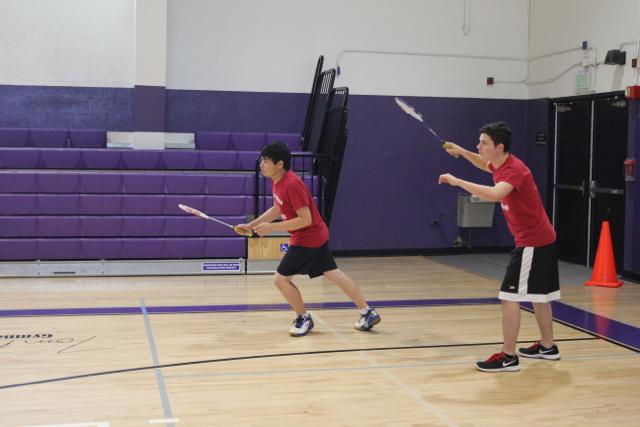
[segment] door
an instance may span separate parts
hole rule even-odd
[[[621,270],[624,257],[624,188],[623,163],[627,150],[628,103],[622,95],[591,99],[586,99],[554,103],[555,130],[553,204],[553,223],[558,236],[557,241],[559,259],[570,262],[589,266],[594,264],[602,221],[607,220],[610,224],[617,268]]]
[[[617,269],[621,271],[623,267],[624,254],[625,184],[623,170],[623,162],[627,153],[628,104],[626,99],[621,96],[594,100],[594,122],[592,168],[590,184],[591,210],[591,227],[589,251],[589,264],[593,266],[602,222],[606,220],[610,223],[611,233]]]
[[[558,257],[562,260],[579,264],[586,264],[587,254],[588,203],[587,185],[589,173],[590,135],[591,110],[589,101],[580,101],[554,103],[555,113],[555,153],[554,157],[555,171],[554,181],[553,216],[552,220],[557,234]]]

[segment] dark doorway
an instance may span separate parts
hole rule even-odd
[[[589,257],[590,265],[594,262],[602,221],[609,221],[613,243],[617,269],[621,271],[623,266],[625,205],[623,163],[627,153],[628,103],[624,97],[613,97],[594,100],[594,130],[592,164],[592,171],[590,184],[591,210],[592,216],[591,220],[590,251]]]
[[[590,133],[591,110],[589,100],[555,103],[556,142],[555,159],[554,202],[553,221],[557,234],[558,255],[562,260],[579,264],[585,264],[587,251],[588,197],[586,190],[586,185],[589,173]]]
[[[555,129],[554,163],[553,221],[558,237],[558,253],[561,260],[591,266],[594,261],[602,223],[605,219],[610,222],[617,269],[622,269],[624,254],[624,181],[622,165],[627,151],[628,104],[622,93],[590,99],[561,100],[553,102]]]

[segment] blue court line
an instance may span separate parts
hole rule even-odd
[[[555,320],[566,325],[594,335],[620,345],[636,352],[640,352],[640,328],[599,315],[556,301],[552,303]],[[169,306],[147,307],[148,314],[206,313],[258,311],[290,311],[290,305],[284,304],[243,304],[221,305]],[[98,315],[140,315],[140,307],[95,307],[91,308],[32,309],[0,310],[0,317],[41,316]],[[370,305],[378,308],[389,307],[420,307],[499,304],[500,300],[496,298],[469,298],[465,299],[423,299],[370,301]],[[356,307],[350,302],[323,302],[305,304],[310,309],[345,309]],[[522,306],[531,310],[531,305],[526,303]]]
[[[166,306],[146,307],[149,314],[179,313],[202,313],[225,312],[256,311],[290,311],[290,306],[284,302],[276,304],[246,304],[175,306]],[[72,308],[0,310],[0,317],[39,316],[99,315],[122,315],[126,314],[135,315],[140,314],[140,307],[93,307],[91,308]],[[495,298],[469,298],[467,299],[426,299],[370,301],[370,305],[376,307],[432,306],[443,305],[486,304],[498,304],[499,300]],[[334,309],[355,308],[354,304],[350,302],[323,302],[319,303],[305,303],[306,307],[312,309]]]
[[[143,297],[140,300],[140,308],[143,314],[144,322],[149,346],[151,353],[153,363],[156,367],[160,365],[157,349],[147,309]],[[173,417],[170,402],[161,368],[154,369],[154,370],[160,394],[165,419],[173,419]],[[169,427],[176,427],[172,421],[166,424]]]
[[[593,335],[636,352],[640,352],[640,328],[600,315],[589,312],[558,301],[552,302],[554,320],[558,321],[566,325]],[[531,303],[523,303],[522,307],[532,310]]]

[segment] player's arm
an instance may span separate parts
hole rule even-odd
[[[297,230],[311,225],[312,221],[311,211],[308,206],[304,206],[296,210],[296,217],[281,222],[269,223],[262,223],[252,228],[260,235],[266,235],[271,233],[280,231],[280,232]]]
[[[273,221],[281,216],[281,212],[279,206],[274,201],[274,205],[264,212],[264,213],[254,220],[248,223],[244,224],[239,224],[235,226],[247,232],[253,229],[260,224],[265,223],[269,223]]]
[[[457,157],[462,156],[477,168],[487,172],[491,172],[488,166],[488,162],[480,157],[480,155],[471,151],[467,150],[452,142],[445,142],[445,149],[447,153],[457,158]]]
[[[477,184],[457,178],[450,174],[445,174],[439,176],[439,184],[445,183],[454,186],[460,187],[484,200],[495,202],[501,201],[506,196],[513,191],[514,187],[510,184],[506,182],[500,182],[493,186],[489,186]]]
[[[274,205],[257,218],[248,224],[253,227],[262,223],[269,222],[273,221],[281,216],[281,212],[278,205],[274,201]]]

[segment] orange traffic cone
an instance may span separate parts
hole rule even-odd
[[[622,286],[623,282],[619,280],[617,276],[614,256],[609,223],[608,221],[603,221],[598,245],[596,254],[595,263],[592,274],[592,279],[584,283],[585,286],[599,286],[616,288]]]

